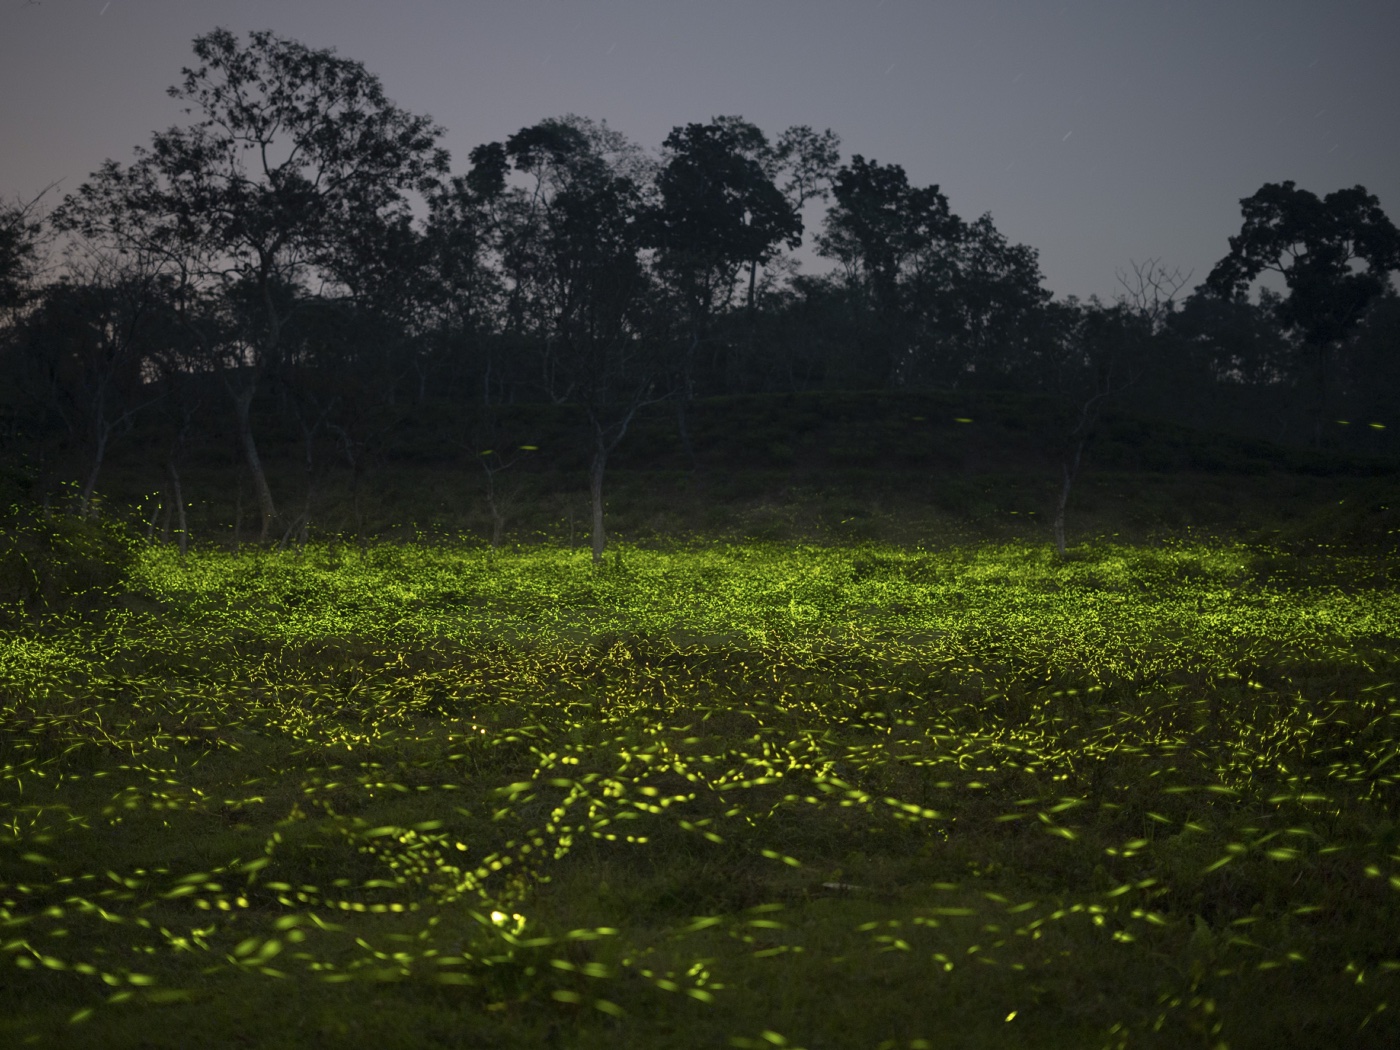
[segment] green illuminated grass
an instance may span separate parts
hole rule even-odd
[[[595,572],[581,550],[314,545],[300,554],[143,551],[120,609],[23,627],[0,635],[0,1044],[75,1047],[1201,1047],[1400,1046],[1400,703],[1400,597],[1389,561],[1322,550],[1306,560],[1247,545],[1100,546],[1060,562],[1048,547],[1015,543],[935,552],[882,547],[731,546],[660,551],[623,548]]]

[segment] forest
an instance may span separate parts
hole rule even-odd
[[[476,146],[456,173],[433,120],[399,109],[362,63],[268,33],[213,30],[170,92],[190,116],[54,200],[50,190],[0,210],[0,1044],[75,1047],[235,1046],[960,1047],[1395,1046],[1400,1040],[1399,694],[1400,432],[1400,233],[1363,185],[1319,195],[1283,180],[1246,197],[1228,249],[1199,283],[1154,259],[1130,263],[1113,303],[1051,296],[1036,255],[890,161],[843,154],[837,133],[800,125],[769,133],[737,115],[678,126],[651,152],[596,119],[567,114]],[[809,247],[831,270],[806,275],[792,254]]]

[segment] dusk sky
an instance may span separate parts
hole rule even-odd
[[[467,169],[467,151],[546,117],[572,113],[604,121],[654,153],[672,126],[740,114],[775,136],[792,123],[836,131],[844,153],[902,165],[915,185],[937,184],[965,220],[988,212],[1009,240],[1038,248],[1047,287],[1058,296],[1121,293],[1114,274],[1153,257],[1201,282],[1240,227],[1239,201],[1267,182],[1290,180],[1320,196],[1359,183],[1377,196],[1392,219],[1400,222],[1400,2],[1396,0],[1230,0],[1021,2],[909,0],[393,0],[0,0],[0,197],[28,199],[55,179],[70,193],[108,157],[127,163],[154,131],[185,120],[165,91],[193,61],[191,39],[219,25],[244,34],[262,28],[363,62],[398,105],[444,125],[455,172]],[[829,267],[803,248],[807,272]],[[808,243],[822,212],[814,205],[808,215]]]

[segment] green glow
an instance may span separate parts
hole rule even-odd
[[[346,982],[445,987],[472,1022],[518,1033],[563,1015],[622,1046],[658,1045],[660,1026],[691,1034],[665,1045],[803,1046],[851,1030],[855,1045],[932,1046],[955,1020],[975,1045],[998,1046],[1006,1031],[1075,1032],[1078,1046],[1215,1033],[1237,1047],[1279,1037],[1286,1006],[1306,985],[1333,1024],[1389,1033],[1400,957],[1396,673],[1400,604],[1382,562],[1322,554],[1305,562],[1247,546],[1104,546],[1063,562],[1050,549],[1016,544],[938,551],[749,545],[661,551],[626,548],[597,571],[583,551],[324,546],[283,553],[141,551],[132,582],[137,596],[97,622],[54,621],[0,637],[0,987],[0,1036],[11,1042],[58,1010],[99,1046],[120,1002],[208,1010],[207,981],[265,982],[296,980],[313,999]]]

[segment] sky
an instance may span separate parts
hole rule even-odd
[[[1151,260],[1200,284],[1241,227],[1240,201],[1268,182],[1292,181],[1318,195],[1361,184],[1400,225],[1400,64],[1400,3],[1395,0],[967,0],[12,0],[0,0],[0,198],[28,200],[53,181],[70,193],[108,157],[126,163],[154,131],[188,120],[165,92],[194,61],[191,40],[219,25],[241,35],[259,28],[363,62],[396,104],[442,124],[455,173],[465,171],[470,148],[570,111],[606,123],[654,153],[672,127],[721,115],[742,115],[773,137],[792,124],[833,129],[842,139],[842,154],[902,165],[913,185],[939,185],[955,213],[971,221],[987,211],[1007,239],[1037,248],[1046,287],[1058,297],[1121,294],[1119,279]],[[806,247],[797,254],[806,273],[830,268]],[[809,245],[823,211],[814,203],[807,215]]]

